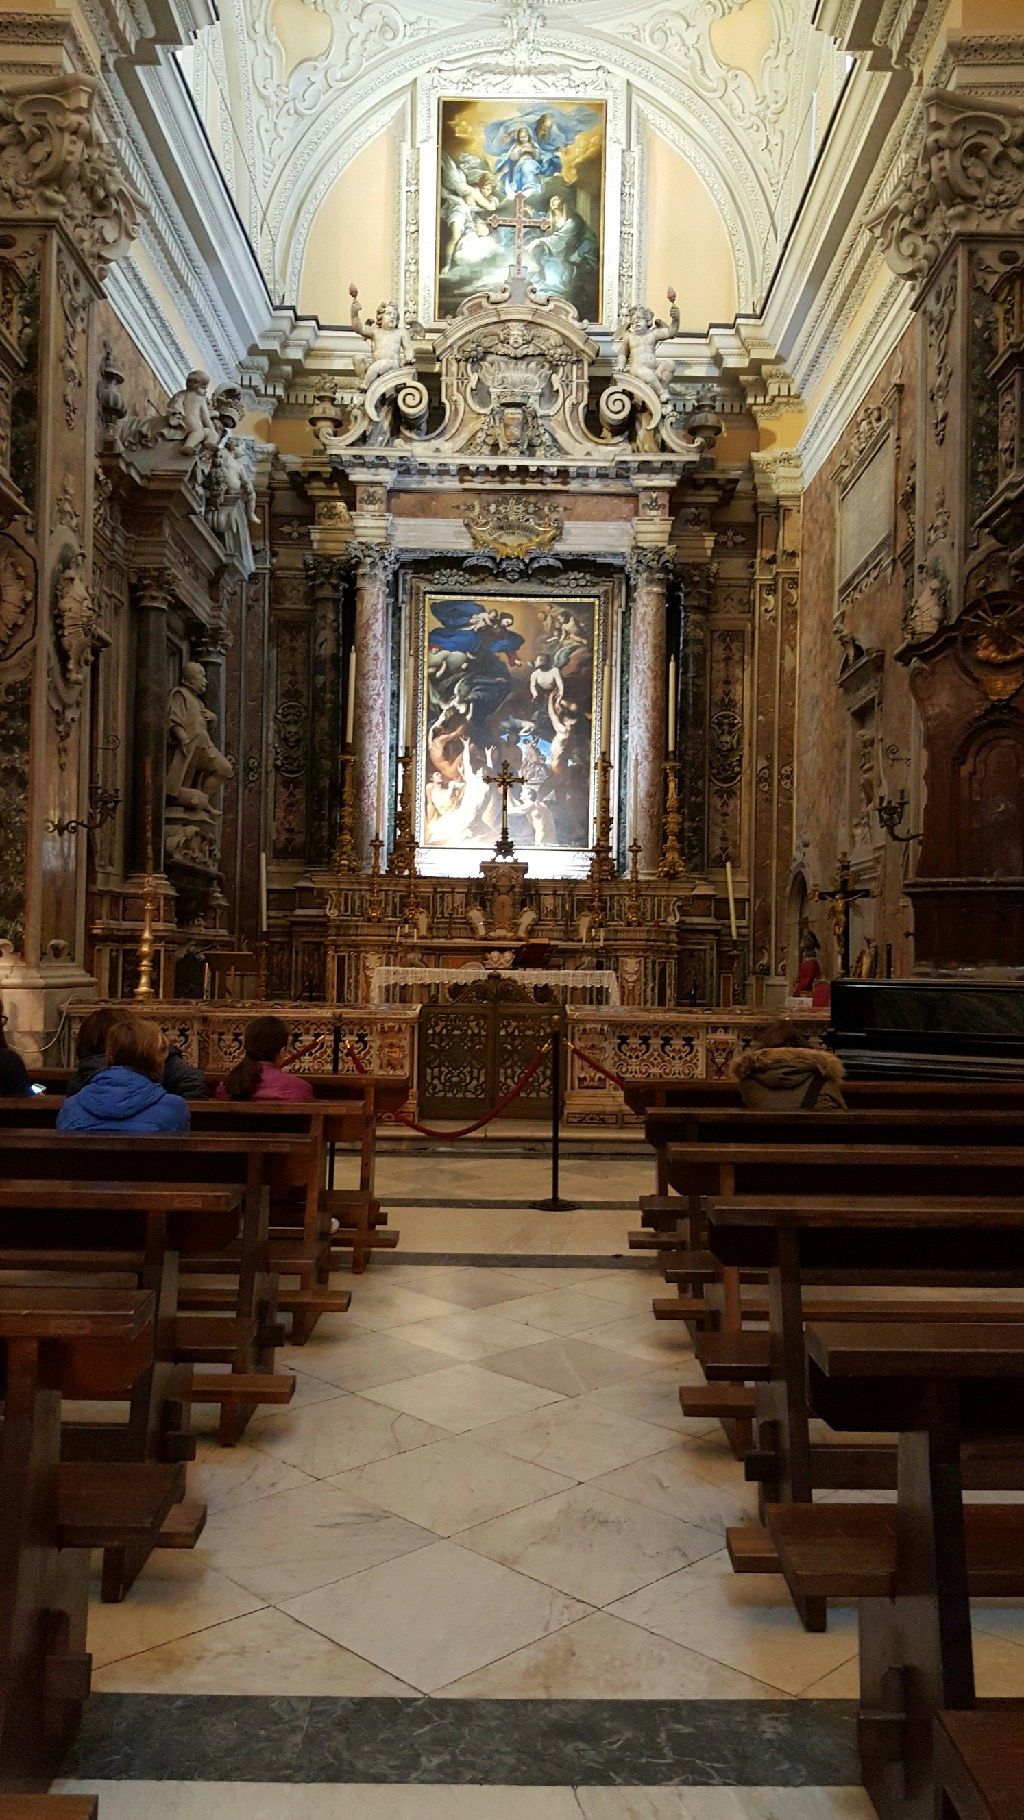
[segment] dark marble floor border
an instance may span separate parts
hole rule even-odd
[[[844,1786],[859,1781],[855,1743],[855,1706],[845,1701],[514,1701],[98,1694],[87,1705],[82,1732],[61,1773],[77,1780],[147,1780],[527,1786]]]
[[[622,1254],[589,1255],[585,1254],[563,1254],[462,1253],[408,1251],[400,1248],[393,1252],[379,1254],[373,1265],[374,1271],[412,1265],[468,1266],[501,1269],[520,1267],[610,1269],[647,1272],[651,1275],[652,1288],[656,1290],[661,1279],[652,1267],[650,1255]]]

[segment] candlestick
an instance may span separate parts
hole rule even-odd
[[[349,748],[341,753],[341,797],[339,821],[339,836],[334,858],[335,872],[346,874],[355,872],[358,868],[355,840],[356,803],[355,798],[355,753]]]
[[[737,939],[738,931],[733,876],[731,860],[727,858],[725,866],[731,937],[734,943]]]
[[[666,800],[663,853],[659,866],[659,877],[673,879],[680,876],[685,870],[684,859],[679,839],[682,823],[682,816],[679,809],[679,763],[674,757],[664,761],[663,767],[666,777]]]
[[[355,687],[357,663],[355,645],[350,648],[349,658],[347,699],[345,729],[345,744],[351,746],[353,741],[355,702]]]
[[[611,679],[610,666],[606,663],[603,671],[602,694],[601,731],[601,744],[600,749],[602,757],[609,754],[610,738],[611,706]]]
[[[677,676],[676,659],[674,655],[670,658],[668,674],[667,723],[667,750],[670,757],[675,756],[676,746],[676,708]]]

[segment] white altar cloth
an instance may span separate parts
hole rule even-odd
[[[606,1004],[618,1007],[621,1001],[617,976],[612,969],[575,969],[485,968],[477,963],[455,968],[381,965],[372,972],[370,984],[370,1001],[375,1006],[388,1002],[393,988],[441,983],[449,986],[484,979],[493,973],[528,986],[544,985],[569,998],[574,991],[603,994]]]

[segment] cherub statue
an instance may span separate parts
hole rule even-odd
[[[195,454],[202,450],[211,452],[219,446],[220,434],[211,412],[207,396],[210,379],[206,373],[195,369],[187,375],[185,387],[171,397],[167,405],[165,420],[175,439],[180,437],[183,453]]]
[[[351,299],[351,324],[354,330],[370,343],[371,355],[362,363],[363,369],[359,374],[361,388],[365,392],[378,380],[407,366],[415,367],[415,355],[409,332],[402,322],[399,308],[393,301],[383,302],[378,306],[373,325],[366,327],[361,318],[357,286],[349,285],[349,292]]]
[[[218,462],[224,503],[228,503],[237,498],[242,500],[247,518],[251,524],[258,525],[260,521],[257,511],[256,500],[249,455],[242,439],[236,436],[229,436],[219,450]]]
[[[663,403],[669,400],[668,383],[674,375],[675,361],[657,360],[656,353],[659,344],[677,334],[680,326],[680,314],[674,289],[667,291],[670,307],[670,324],[664,324],[647,305],[634,305],[627,314],[616,344],[615,372],[630,374],[651,388]]]

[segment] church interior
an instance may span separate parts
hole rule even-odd
[[[1024,139],[1024,5],[1001,0],[0,0],[0,1820],[1024,1820]]]

